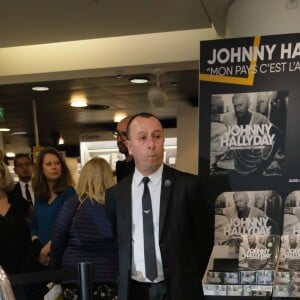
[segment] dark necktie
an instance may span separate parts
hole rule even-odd
[[[144,245],[145,267],[146,277],[152,281],[157,277],[157,267],[156,260],[155,245],[154,234],[153,217],[151,199],[150,193],[148,187],[149,178],[144,176],[143,180],[144,186],[144,190],[142,198],[143,214],[143,219],[144,241]]]
[[[25,187],[25,192],[27,201],[28,201],[32,204],[33,204],[32,201],[31,195],[29,190],[29,186],[26,182]]]

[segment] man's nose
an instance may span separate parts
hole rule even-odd
[[[154,139],[151,137],[150,136],[147,140],[147,145],[149,148],[153,148],[154,144]]]

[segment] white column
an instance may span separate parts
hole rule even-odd
[[[296,33],[300,31],[300,5],[299,0],[235,0],[227,12],[226,37],[240,37],[260,35],[272,35],[279,34]]]
[[[198,174],[198,145],[199,147],[198,124],[199,117],[198,112],[198,107],[183,108],[185,109],[179,108],[177,116],[177,156],[176,167],[177,169],[195,174]]]

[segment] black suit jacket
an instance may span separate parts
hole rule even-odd
[[[13,189],[14,193],[18,195],[27,201],[29,201],[25,198],[24,198],[22,192],[20,182],[18,182],[15,184],[14,191]]]
[[[15,185],[14,189],[14,193],[22,197],[23,199],[23,197],[21,189],[20,184],[18,181]]]
[[[164,274],[167,290],[167,299],[172,300],[201,299],[202,293],[201,280],[208,261],[209,256],[213,243],[213,211],[208,199],[204,196],[198,176],[176,170],[164,165],[162,177],[160,206],[159,233],[159,242],[162,258]],[[129,300],[130,286],[132,255],[132,248],[131,239],[132,231],[131,200],[131,185],[133,175],[130,175],[106,192],[106,203],[108,214],[112,221],[114,229],[118,239],[119,251],[119,300]]]

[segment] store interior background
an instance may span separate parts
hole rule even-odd
[[[114,118],[115,113],[133,114],[142,111],[152,112],[162,119],[166,129],[166,137],[177,137],[177,147],[176,168],[198,174],[198,147],[202,147],[198,137],[199,110],[198,99],[198,66],[201,55],[199,48],[200,41],[245,36],[281,34],[300,32],[300,0],[193,0],[153,1],[149,2],[134,0],[127,2],[121,1],[93,0],[51,1],[43,2],[35,0],[20,2],[13,0],[0,3],[0,105],[4,110],[4,119],[0,121],[0,127],[10,128],[10,132],[0,132],[0,147],[5,152],[31,152],[33,146],[43,146],[56,143],[57,138],[62,135],[65,141],[65,149],[78,147],[83,135],[88,139],[97,133],[99,141],[112,140],[112,131],[115,127]],[[147,97],[147,90],[156,83],[156,76],[154,71],[158,68],[164,72],[160,76],[160,86],[168,94],[168,102],[162,107],[152,106]],[[69,106],[71,97],[74,92],[84,94],[91,109],[74,109]],[[135,75],[149,76],[150,82],[143,85],[132,85],[128,79]],[[49,86],[50,90],[46,92],[33,92],[30,87],[37,86]],[[110,109],[100,110],[98,105],[108,105]],[[26,135],[15,135],[14,132],[26,131]]]

